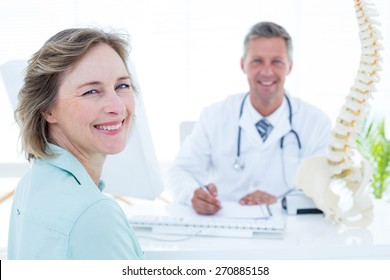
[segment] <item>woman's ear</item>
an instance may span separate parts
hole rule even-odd
[[[51,110],[46,111],[41,113],[42,115],[48,123],[56,123],[56,117],[55,119],[54,115]]]

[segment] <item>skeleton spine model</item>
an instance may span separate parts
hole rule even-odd
[[[373,206],[367,191],[371,176],[371,168],[367,161],[355,158],[356,142],[357,136],[361,130],[361,123],[369,106],[368,101],[375,90],[375,85],[379,80],[378,73],[381,69],[381,58],[379,53],[382,48],[379,42],[381,36],[377,27],[378,23],[373,19],[377,14],[372,3],[367,0],[355,0],[355,9],[358,22],[361,47],[361,56],[359,68],[356,77],[344,104],[341,109],[335,125],[331,133],[328,156],[314,156],[303,161],[298,171],[297,178],[297,187],[303,189],[306,195],[312,198],[317,207],[323,211],[327,217],[336,222],[350,226],[367,226],[372,220]],[[342,203],[349,199],[349,203]]]

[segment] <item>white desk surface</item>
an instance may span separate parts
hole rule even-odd
[[[258,238],[231,238],[209,237],[192,237],[183,241],[162,241],[149,238],[176,239],[184,238],[179,235],[165,235],[140,232],[136,232],[147,259],[255,259],[390,259],[390,204],[383,201],[375,201],[374,220],[372,224],[366,228],[361,229],[347,228],[343,226],[333,224],[322,215],[316,214],[293,216],[286,216],[279,203],[273,206],[273,212],[286,217],[286,231],[283,239]],[[139,214],[143,209],[145,214],[158,209],[163,212],[162,206],[155,207],[151,206],[124,206],[125,212]]]
[[[373,224],[364,229],[350,229],[343,226],[333,224],[321,215],[286,216],[286,232],[283,239],[237,238],[193,237],[184,241],[160,241],[139,236],[139,241],[147,259],[238,259],[242,260],[247,259],[390,259],[390,203],[380,200],[375,201]],[[6,255],[9,216],[12,200],[11,198],[0,204],[0,259],[4,259]],[[125,211],[148,213],[165,207],[161,201],[140,204],[136,201],[134,207],[118,201]],[[2,179],[1,195],[12,189],[17,184],[15,180]],[[149,237],[170,238],[181,238],[184,236],[177,236],[157,235],[148,233]],[[273,206],[273,212],[285,215],[279,204]]]

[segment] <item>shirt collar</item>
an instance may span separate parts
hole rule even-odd
[[[78,160],[76,157],[66,150],[56,145],[52,144],[48,144],[50,151],[54,156],[49,158],[39,159],[47,163],[57,167],[71,174],[75,179],[79,185],[88,186],[86,185],[96,186],[95,182],[92,179],[85,168]],[[102,192],[105,186],[104,181],[100,180],[97,187]]]
[[[266,117],[267,120],[275,127],[275,126],[279,121],[282,116],[285,109],[287,105],[286,102],[287,102],[285,97],[284,97],[281,104],[273,113]],[[254,125],[259,121],[265,117],[260,114],[254,107],[249,98],[247,100],[248,105],[248,109],[250,117]]]

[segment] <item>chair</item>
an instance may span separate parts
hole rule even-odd
[[[19,91],[23,84],[24,69],[27,67],[27,60],[11,60],[1,65],[0,66],[0,72],[10,101],[13,109],[16,109],[17,101],[17,96]]]
[[[17,96],[19,91],[22,86],[23,82],[23,72],[28,63],[24,60],[12,60],[0,65],[0,72],[11,104],[13,109],[15,110],[17,105]],[[27,172],[30,167],[29,163],[25,162],[11,162],[9,163],[0,163],[0,178],[15,178],[23,176]],[[0,203],[1,203],[11,197],[15,191],[13,190],[0,197]]]

